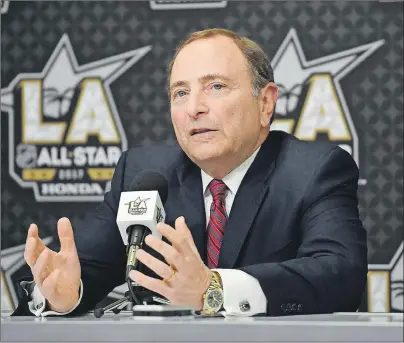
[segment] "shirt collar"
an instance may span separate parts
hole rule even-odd
[[[251,156],[235,169],[225,176],[222,180],[226,185],[229,189],[232,194],[236,194],[239,187],[243,179],[249,168],[252,164],[257,154],[260,149],[259,146]],[[204,192],[204,196],[208,191],[209,193],[208,187],[209,183],[214,179],[201,169],[202,184]]]

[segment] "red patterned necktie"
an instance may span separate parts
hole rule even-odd
[[[226,225],[228,218],[226,211],[225,204],[225,191],[227,190],[227,186],[223,181],[214,179],[210,183],[208,187],[212,195],[213,200],[210,211],[210,218],[209,223],[207,228],[208,234],[207,254],[208,260],[208,267],[212,269],[217,267],[219,258],[220,250],[222,244],[224,233],[224,229]]]

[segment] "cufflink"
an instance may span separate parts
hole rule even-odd
[[[36,305],[36,309],[39,310],[43,305],[42,301],[41,303],[40,303]]]
[[[239,303],[239,307],[241,311],[241,312],[245,312],[249,311],[251,307],[250,306],[249,302],[245,300]]]

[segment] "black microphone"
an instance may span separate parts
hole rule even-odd
[[[156,224],[165,220],[165,213],[163,205],[167,199],[168,195],[168,183],[165,177],[157,171],[149,170],[145,170],[137,175],[130,185],[129,190],[121,193],[120,201],[117,214],[117,223],[123,242],[128,245],[127,252],[127,259],[126,276],[127,280],[130,271],[137,268],[138,262],[135,255],[137,250],[142,247],[145,238],[148,234],[152,234],[162,239],[162,235],[156,230]]]

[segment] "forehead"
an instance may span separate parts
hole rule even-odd
[[[197,40],[187,45],[180,51],[175,60],[173,66],[170,80],[170,84],[179,81],[190,81],[198,78],[204,75],[211,74],[223,74],[231,76],[236,76],[241,71],[247,69],[247,61],[243,54],[236,44],[230,38],[222,36],[216,36],[214,37]]]

